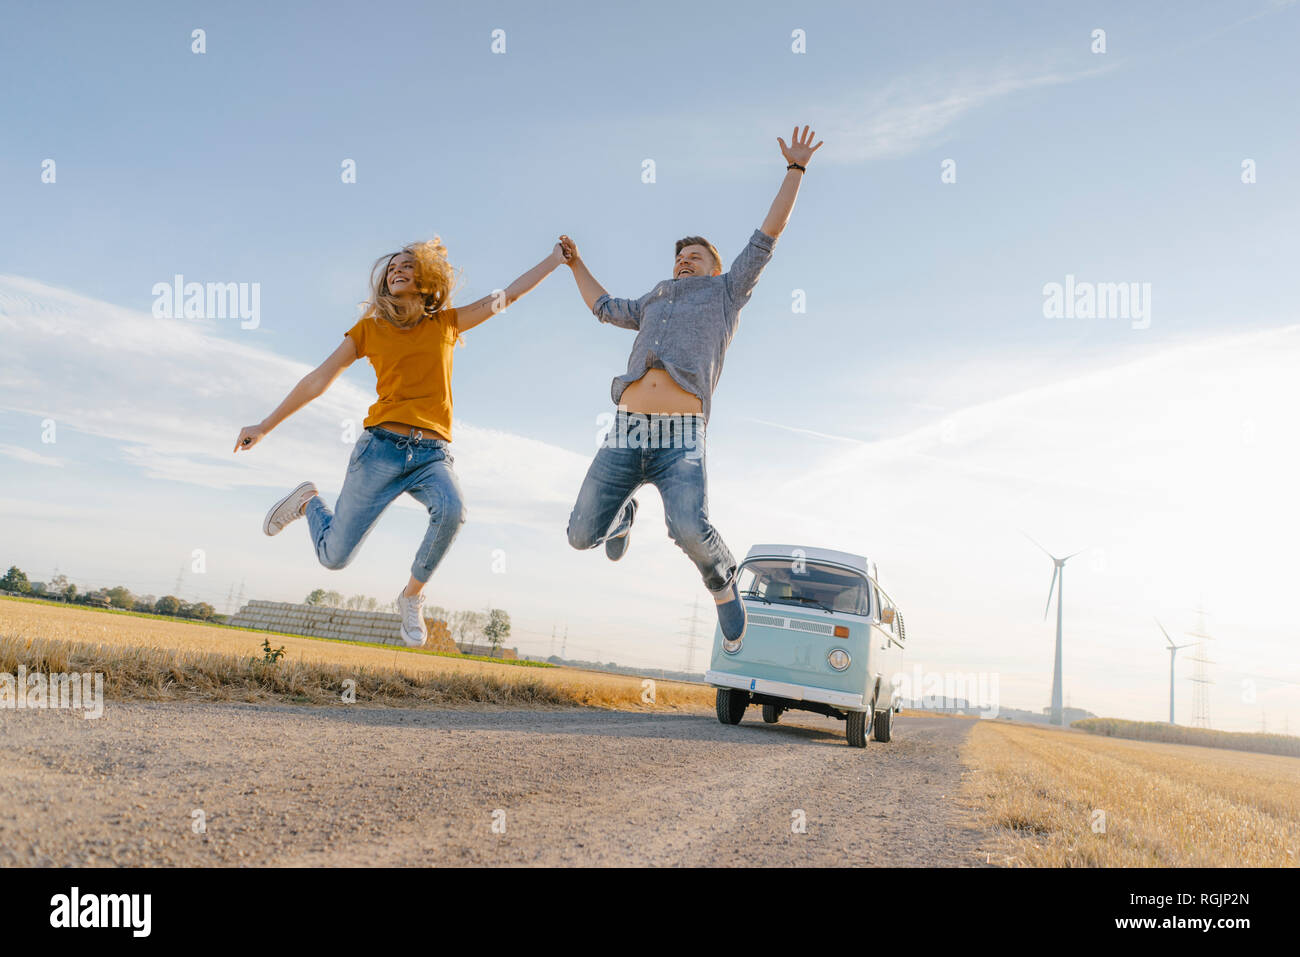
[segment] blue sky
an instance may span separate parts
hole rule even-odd
[[[127,15],[95,4],[12,4],[0,46],[0,275],[9,322],[0,393],[3,557],[46,577],[53,564],[104,582],[127,560],[145,591],[167,592],[184,557],[207,542],[211,578],[186,585],[218,605],[241,578],[256,597],[296,598],[317,583],[386,597],[420,535],[417,511],[390,513],[355,566],[335,575],[313,566],[305,542],[261,539],[256,520],[278,488],[311,476],[333,496],[346,458],[337,423],[364,414],[374,375],[359,362],[317,407],[292,418],[247,461],[226,455],[240,426],[258,420],[350,327],[373,259],[405,242],[440,233],[465,278],[460,302],[501,286],[545,255],[558,232],[574,236],[594,274],[614,295],[639,296],[668,273],[674,239],[691,232],[711,237],[728,263],[761,220],[784,171],[774,138],[807,121],[825,141],[728,355],[710,430],[711,509],[734,550],[783,537],[873,554],[935,668],[1000,669],[1007,704],[1046,704],[1051,635],[1035,614],[1050,573],[1018,528],[1061,550],[1101,550],[1070,582],[1079,645],[1067,645],[1067,692],[1082,707],[1159,718],[1162,652],[1153,614],[1189,629],[1200,601],[1237,640],[1218,687],[1225,727],[1300,718],[1290,623],[1269,597],[1293,507],[1266,495],[1294,460],[1285,371],[1264,375],[1295,346],[1289,282],[1297,256],[1297,6],[1260,3],[1002,4],[992,13],[964,4],[566,5],[563,17],[538,4],[384,5],[135,4]],[[570,653],[672,667],[684,664],[682,622],[699,590],[691,568],[663,537],[661,515],[643,511],[627,569],[565,550],[563,522],[633,336],[593,320],[565,271],[471,335],[456,356],[457,458],[471,517],[429,599],[445,606],[511,608],[524,650],[548,652],[551,625],[570,626]],[[260,282],[261,326],[242,331],[233,320],[148,326],[153,284],[179,273],[196,282]],[[1152,284],[1151,322],[1044,319],[1043,287],[1065,279]],[[1152,639],[1151,672],[1121,694],[1106,682],[1107,667]],[[1275,675],[1268,706],[1244,701],[1240,673]],[[951,600],[956,574],[985,613],[974,623]],[[512,557],[508,582],[484,570],[494,549]],[[39,422],[52,415],[62,426],[56,447],[39,443]],[[190,52],[192,29],[206,30],[207,53]],[[806,30],[807,54],[791,53],[792,30]],[[358,182],[339,181],[344,159],[357,161]],[[57,183],[40,182],[44,159],[57,161]],[[1242,160],[1255,160],[1258,182],[1241,183]],[[489,52],[496,28],[506,30],[506,54]],[[791,313],[793,290],[806,292],[808,312]],[[1090,52],[1095,28],[1106,30],[1106,53]],[[957,182],[940,182],[944,160],[956,161]],[[656,161],[656,183],[640,181],[644,159]]]

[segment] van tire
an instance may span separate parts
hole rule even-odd
[[[778,706],[771,704],[764,704],[762,707],[762,717],[764,722],[770,724],[774,724],[778,722],[783,709]]]
[[[891,707],[875,713],[873,724],[873,736],[876,741],[884,743],[891,741],[893,711]]]
[[[740,724],[749,701],[749,693],[739,689],[717,689],[716,702],[716,710],[718,719],[722,724],[735,725]]]
[[[846,713],[846,735],[849,746],[860,748],[865,747],[867,742],[867,724],[868,712],[861,712],[851,711]]]

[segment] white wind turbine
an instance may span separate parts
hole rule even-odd
[[[1191,643],[1177,646],[1158,620],[1155,621],[1166,638],[1170,657],[1170,685],[1169,708],[1169,722],[1172,726],[1175,722],[1174,712],[1175,688],[1175,673],[1174,666],[1176,651],[1184,648],[1191,647]]]
[[[1065,562],[1081,553],[1077,552],[1062,558],[1054,556],[1035,540],[1026,534],[1026,537],[1054,561],[1054,570],[1044,615],[1045,621],[1050,610],[1054,592],[1057,600],[1057,622],[1050,719],[1050,724],[1063,725],[1062,688],[1062,646],[1063,612],[1062,604],[1064,569]]]

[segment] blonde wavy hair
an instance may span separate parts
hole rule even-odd
[[[370,297],[365,306],[364,315],[384,320],[399,328],[407,329],[413,327],[426,318],[431,318],[449,304],[457,279],[455,271],[448,261],[446,248],[436,235],[432,240],[408,244],[398,251],[381,256],[372,267],[370,283]],[[419,296],[398,296],[391,293],[387,283],[387,271],[392,260],[402,253],[410,254],[414,261],[414,283]]]

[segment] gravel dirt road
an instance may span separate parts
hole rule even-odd
[[[845,745],[842,722],[788,712],[776,726],[764,726],[755,706],[738,727],[721,726],[711,714],[645,714],[581,709],[440,711],[366,708],[110,702],[99,721],[57,711],[0,711],[0,865],[234,866],[499,865],[983,865],[982,833],[955,801],[962,769],[957,753],[972,721],[901,714],[892,742],[853,749]]]

